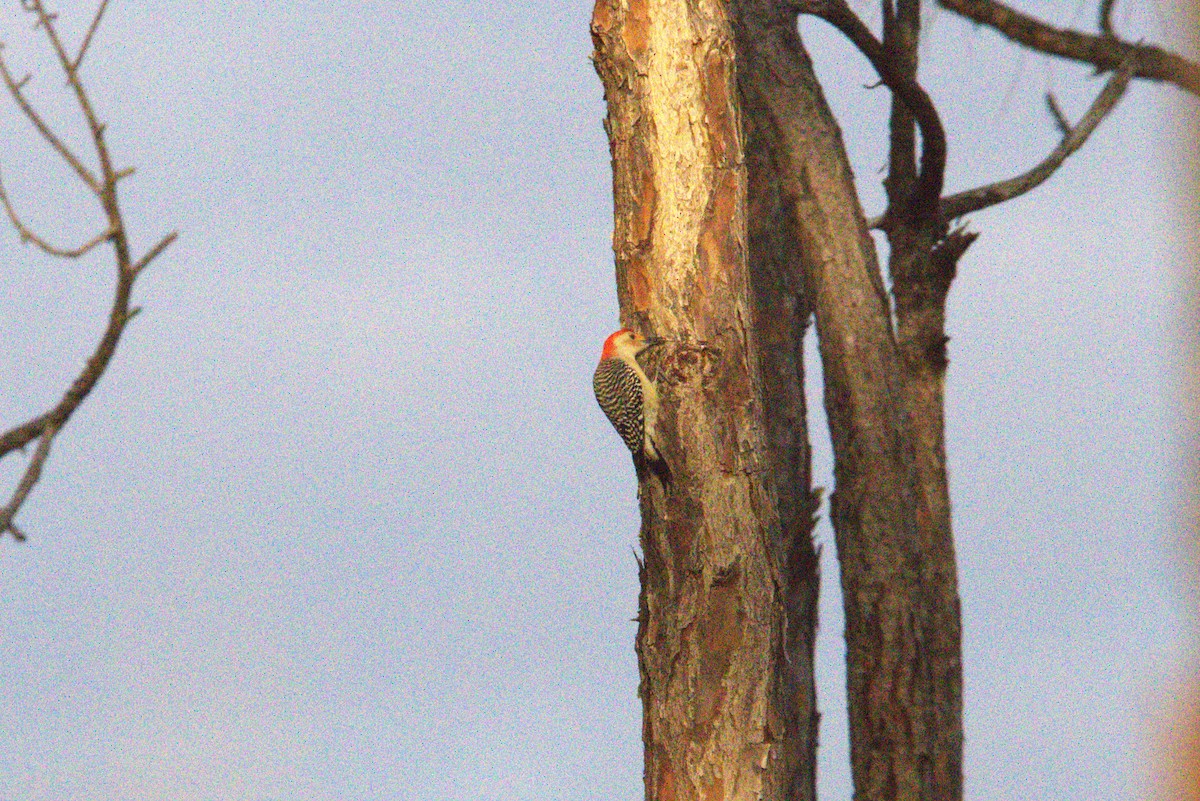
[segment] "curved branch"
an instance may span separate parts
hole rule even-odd
[[[1117,71],[1125,64],[1130,64],[1133,77],[1170,83],[1200,98],[1200,66],[1174,53],[1155,46],[1125,42],[1112,35],[1107,15],[1111,14],[1111,5],[1101,7],[1103,27],[1108,29],[1101,35],[1090,35],[1067,29],[1059,29],[994,0],[936,0],[941,6],[977,23],[990,27],[1009,39],[1033,50],[1092,65],[1099,71]]]
[[[1030,170],[1013,178],[951,195],[941,201],[941,217],[946,221],[1004,202],[1027,192],[1041,184],[1052,175],[1067,158],[1080,148],[1107,115],[1121,99],[1132,77],[1131,71],[1127,68],[1112,75],[1085,115],[1076,126],[1066,128],[1061,143],[1041,162]]]
[[[22,243],[32,243],[48,255],[70,259],[79,258],[112,237],[112,230],[108,229],[99,233],[82,245],[72,249],[56,247],[30,229],[20,218],[13,207],[1,180],[0,181],[0,201],[11,223],[18,233]]]
[[[932,218],[936,216],[941,192],[943,186],[947,147],[945,134],[935,107],[928,95],[916,81],[901,74],[894,66],[890,57],[879,41],[843,0],[790,0],[788,6],[790,10],[819,17],[841,31],[871,63],[882,81],[912,112],[921,133],[922,149],[919,174],[911,196],[906,205],[906,212],[920,217]]]
[[[39,0],[22,0],[23,9],[37,16],[37,27],[45,32],[87,123],[101,170],[99,179],[90,172],[30,106],[21,90],[25,81],[15,81],[0,57],[0,72],[14,99],[41,134],[99,199],[108,223],[106,231],[79,248],[68,250],[53,247],[36,235],[18,219],[1,185],[0,198],[11,221],[23,241],[32,241],[51,255],[67,258],[80,256],[106,240],[113,245],[117,277],[104,331],[87,361],[58,402],[50,410],[0,434],[0,458],[40,438],[39,445],[8,505],[0,509],[0,534],[10,533],[19,540],[25,538],[12,520],[39,478],[53,439],[94,388],[109,365],[125,328],[139,310],[130,304],[133,285],[142,270],[177,238],[176,231],[168,234],[138,260],[132,258],[117,194],[117,182],[132,173],[131,169],[114,171],[104,138],[104,126],[97,118],[78,74],[78,68],[96,31],[109,0],[102,0],[74,60],[68,55],[55,27],[54,18]]]

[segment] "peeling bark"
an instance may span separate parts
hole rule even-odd
[[[812,666],[817,581],[802,380],[802,338],[809,307],[793,266],[795,247],[764,220],[787,218],[777,183],[744,148],[735,69],[735,41],[726,3],[718,0],[598,0],[592,22],[596,67],[604,83],[613,163],[617,284],[623,324],[669,340],[651,366],[661,397],[657,439],[672,470],[668,483],[651,474],[640,477],[643,563],[637,643],[644,717],[646,799],[812,799],[816,734]]]

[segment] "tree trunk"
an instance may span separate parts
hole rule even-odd
[[[834,453],[836,490],[831,504],[844,595],[852,772],[857,800],[961,799],[962,738],[958,608],[942,440],[941,369],[904,360],[909,348],[925,342],[935,322],[938,347],[944,343],[940,327],[948,281],[933,305],[905,295],[901,329],[904,352],[896,340],[873,243],[866,229],[838,128],[828,109],[796,30],[795,14],[773,0],[738,0],[739,75],[748,127],[760,139],[774,163],[801,242],[807,292],[815,314],[825,380],[825,401]],[[923,243],[929,264],[933,241]]]
[[[811,495],[802,378],[802,338],[808,307],[794,262],[793,232],[774,172],[759,168],[761,157],[744,149],[734,64],[735,50],[728,6],[721,0],[598,0],[592,22],[596,65],[605,87],[614,178],[616,266],[622,323],[669,340],[650,367],[661,397],[657,437],[671,470],[666,479],[647,470],[640,483],[643,562],[637,643],[644,717],[646,799],[814,799],[816,720],[812,671],[818,565],[810,537],[815,503]]]

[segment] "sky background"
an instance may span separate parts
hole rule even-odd
[[[48,469],[19,520],[30,542],[0,541],[0,801],[495,799],[589,801],[642,797],[635,654],[637,509],[629,456],[593,401],[589,379],[603,339],[616,325],[609,158],[584,3],[201,2],[117,3],[110,8],[84,71],[118,163],[139,169],[122,187],[127,223],[140,250],[177,227],[182,237],[137,284],[142,307],[103,382],[57,440]],[[962,261],[949,306],[948,444],[964,617],[967,798],[1121,800],[1144,796],[1164,707],[1193,650],[1196,598],[1181,543],[1184,457],[1183,366],[1197,335],[1179,189],[1182,158],[1174,149],[1197,105],[1170,88],[1136,85],[1091,140],[1044,188],[971,220],[982,236]],[[1084,70],[1019,50],[942,12],[926,12],[922,76],[950,131],[949,191],[1023,172],[1057,144],[1041,95],[1052,89],[1075,120],[1103,83]],[[108,256],[58,264],[0,232],[0,429],[47,408],[59,395],[97,338],[113,281]],[[845,136],[868,215],[880,213],[886,96],[861,58],[817,21],[801,27]],[[56,242],[83,242],[99,228],[98,214],[8,103],[0,103],[0,170],[18,209]],[[823,584],[818,680],[822,711],[821,797],[849,799],[840,607],[833,535],[822,518]],[[40,43],[13,1],[0,9],[0,36],[14,73],[34,72],[31,96],[82,151],[82,132]],[[1114,22],[1126,37],[1185,47],[1167,4],[1118,3]],[[809,385],[817,484],[832,484],[818,375]],[[1072,0],[1023,6],[1061,25],[1093,26],[1093,6]],[[63,34],[78,42],[92,5],[62,2]],[[5,494],[23,465],[19,456],[0,463]]]

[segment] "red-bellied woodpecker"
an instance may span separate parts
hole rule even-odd
[[[646,338],[628,329],[621,329],[609,336],[604,343],[599,364],[594,374],[593,387],[599,405],[633,454],[636,465],[640,468],[644,463],[652,466],[665,465],[654,441],[658,407],[657,390],[635,358],[639,353],[662,342],[656,338]]]

